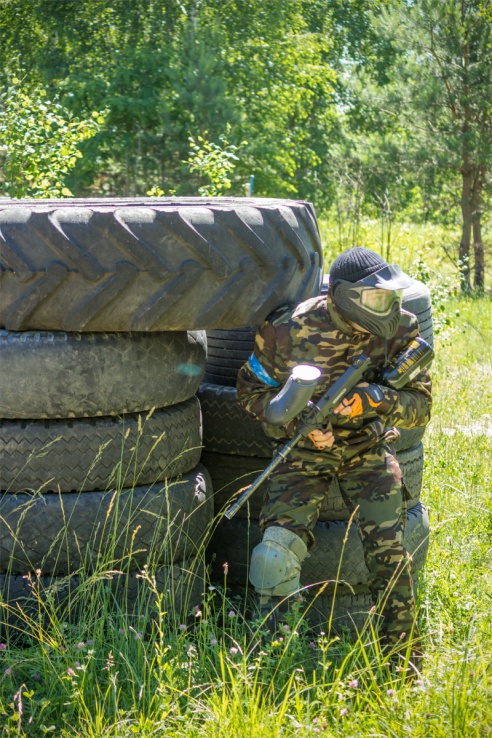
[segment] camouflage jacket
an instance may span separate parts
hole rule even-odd
[[[313,297],[295,306],[283,306],[270,315],[258,330],[253,354],[239,372],[237,382],[237,398],[239,405],[256,418],[264,422],[265,409],[287,380],[293,367],[300,363],[315,365],[322,371],[312,401],[320,398],[361,353],[368,355],[374,362],[374,366],[365,375],[364,380],[375,382],[380,369],[387,361],[400,353],[419,332],[416,316],[402,310],[398,332],[390,341],[353,329],[335,309],[330,295]],[[384,416],[373,415],[351,419],[339,415],[333,424],[335,439],[338,444],[359,445],[363,448],[371,446],[383,437],[390,427],[410,428],[425,426],[430,418],[431,384],[428,372],[424,369],[400,391],[381,386],[389,409]],[[282,428],[264,423],[264,429],[269,436],[283,440],[293,435],[296,423],[292,421]],[[313,449],[310,439],[303,439],[298,445]]]

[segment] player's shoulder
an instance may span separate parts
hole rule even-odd
[[[288,323],[295,324],[302,323],[305,319],[310,318],[320,310],[324,310],[326,299],[324,296],[315,296],[297,304],[283,305],[270,314],[268,321],[276,328]]]

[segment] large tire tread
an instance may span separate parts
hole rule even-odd
[[[195,556],[199,551],[213,518],[213,491],[209,473],[199,464],[192,472],[166,482],[115,491],[36,495],[20,494],[3,494],[0,499],[0,573],[17,574],[40,569],[43,574],[64,575],[77,572],[82,568],[86,571],[99,569],[104,561],[111,568],[121,568],[122,562],[129,562],[138,568],[149,562],[156,566]]]
[[[311,205],[297,201],[207,198],[175,199],[41,201],[32,200],[2,201],[0,205],[0,276],[0,324],[10,330],[121,331],[151,331],[238,327],[261,322],[271,311],[287,300],[300,301],[320,287],[322,252],[317,225]]]
[[[148,414],[128,414],[121,417],[87,418],[69,420],[31,421],[0,420],[0,492],[65,492],[103,490],[118,483],[125,487],[150,484],[188,472],[199,463],[201,451],[201,418],[198,400],[194,397],[186,401]]]

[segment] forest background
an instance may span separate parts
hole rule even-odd
[[[458,271],[462,290],[482,293],[488,289],[486,266],[491,254],[490,217],[492,146],[492,3],[488,0],[217,0],[0,0],[0,196],[116,196],[220,194],[243,196],[254,186],[255,196],[305,199],[314,202],[332,253],[364,242],[369,224],[381,253],[391,260],[400,223],[438,226],[432,245],[452,270]]]
[[[366,648],[367,630],[355,643],[327,632],[314,637],[301,619],[286,629],[286,635],[256,654],[256,636],[243,601],[228,599],[226,586],[208,586],[201,610],[192,608],[185,624],[159,594],[157,621],[146,608],[136,614],[116,608],[106,583],[107,557],[96,574],[87,572],[73,611],[84,615],[68,623],[54,601],[39,602],[38,618],[27,615],[20,634],[11,630],[0,644],[0,735],[5,738],[56,735],[62,738],[198,737],[381,736],[400,738],[485,738],[492,735],[492,496],[491,467],[492,227],[492,0],[0,0],[0,197],[135,197],[251,194],[261,197],[288,197],[315,203],[326,259],[356,244],[372,247],[430,285],[436,341],[433,418],[426,435],[423,495],[432,522],[429,555],[419,583],[418,608],[426,655],[423,677],[408,683],[386,669],[380,655]]]

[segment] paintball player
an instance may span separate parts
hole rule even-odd
[[[370,249],[355,247],[343,253],[330,265],[328,295],[312,297],[296,306],[283,306],[271,314],[258,330],[253,354],[237,375],[238,402],[247,412],[263,422],[266,432],[284,444],[295,432],[296,418],[282,427],[265,424],[265,412],[270,402],[277,396],[297,364],[310,364],[322,370],[312,400],[319,398],[362,352],[374,361],[364,378],[336,407],[332,422],[303,439],[271,475],[260,518],[263,540],[251,553],[250,579],[258,595],[259,612],[274,633],[280,606],[295,599],[300,587],[301,564],[314,542],[313,531],[326,490],[335,474],[346,506],[355,516],[370,577],[370,588],[380,621],[380,637],[383,648],[402,653],[410,644],[413,665],[420,666],[420,648],[412,581],[412,561],[402,542],[406,515],[405,489],[393,444],[399,434],[397,428],[424,427],[430,419],[431,385],[428,373],[424,368],[400,391],[376,383],[380,368],[405,348],[420,333],[415,316],[401,309],[402,292],[413,280]]]

